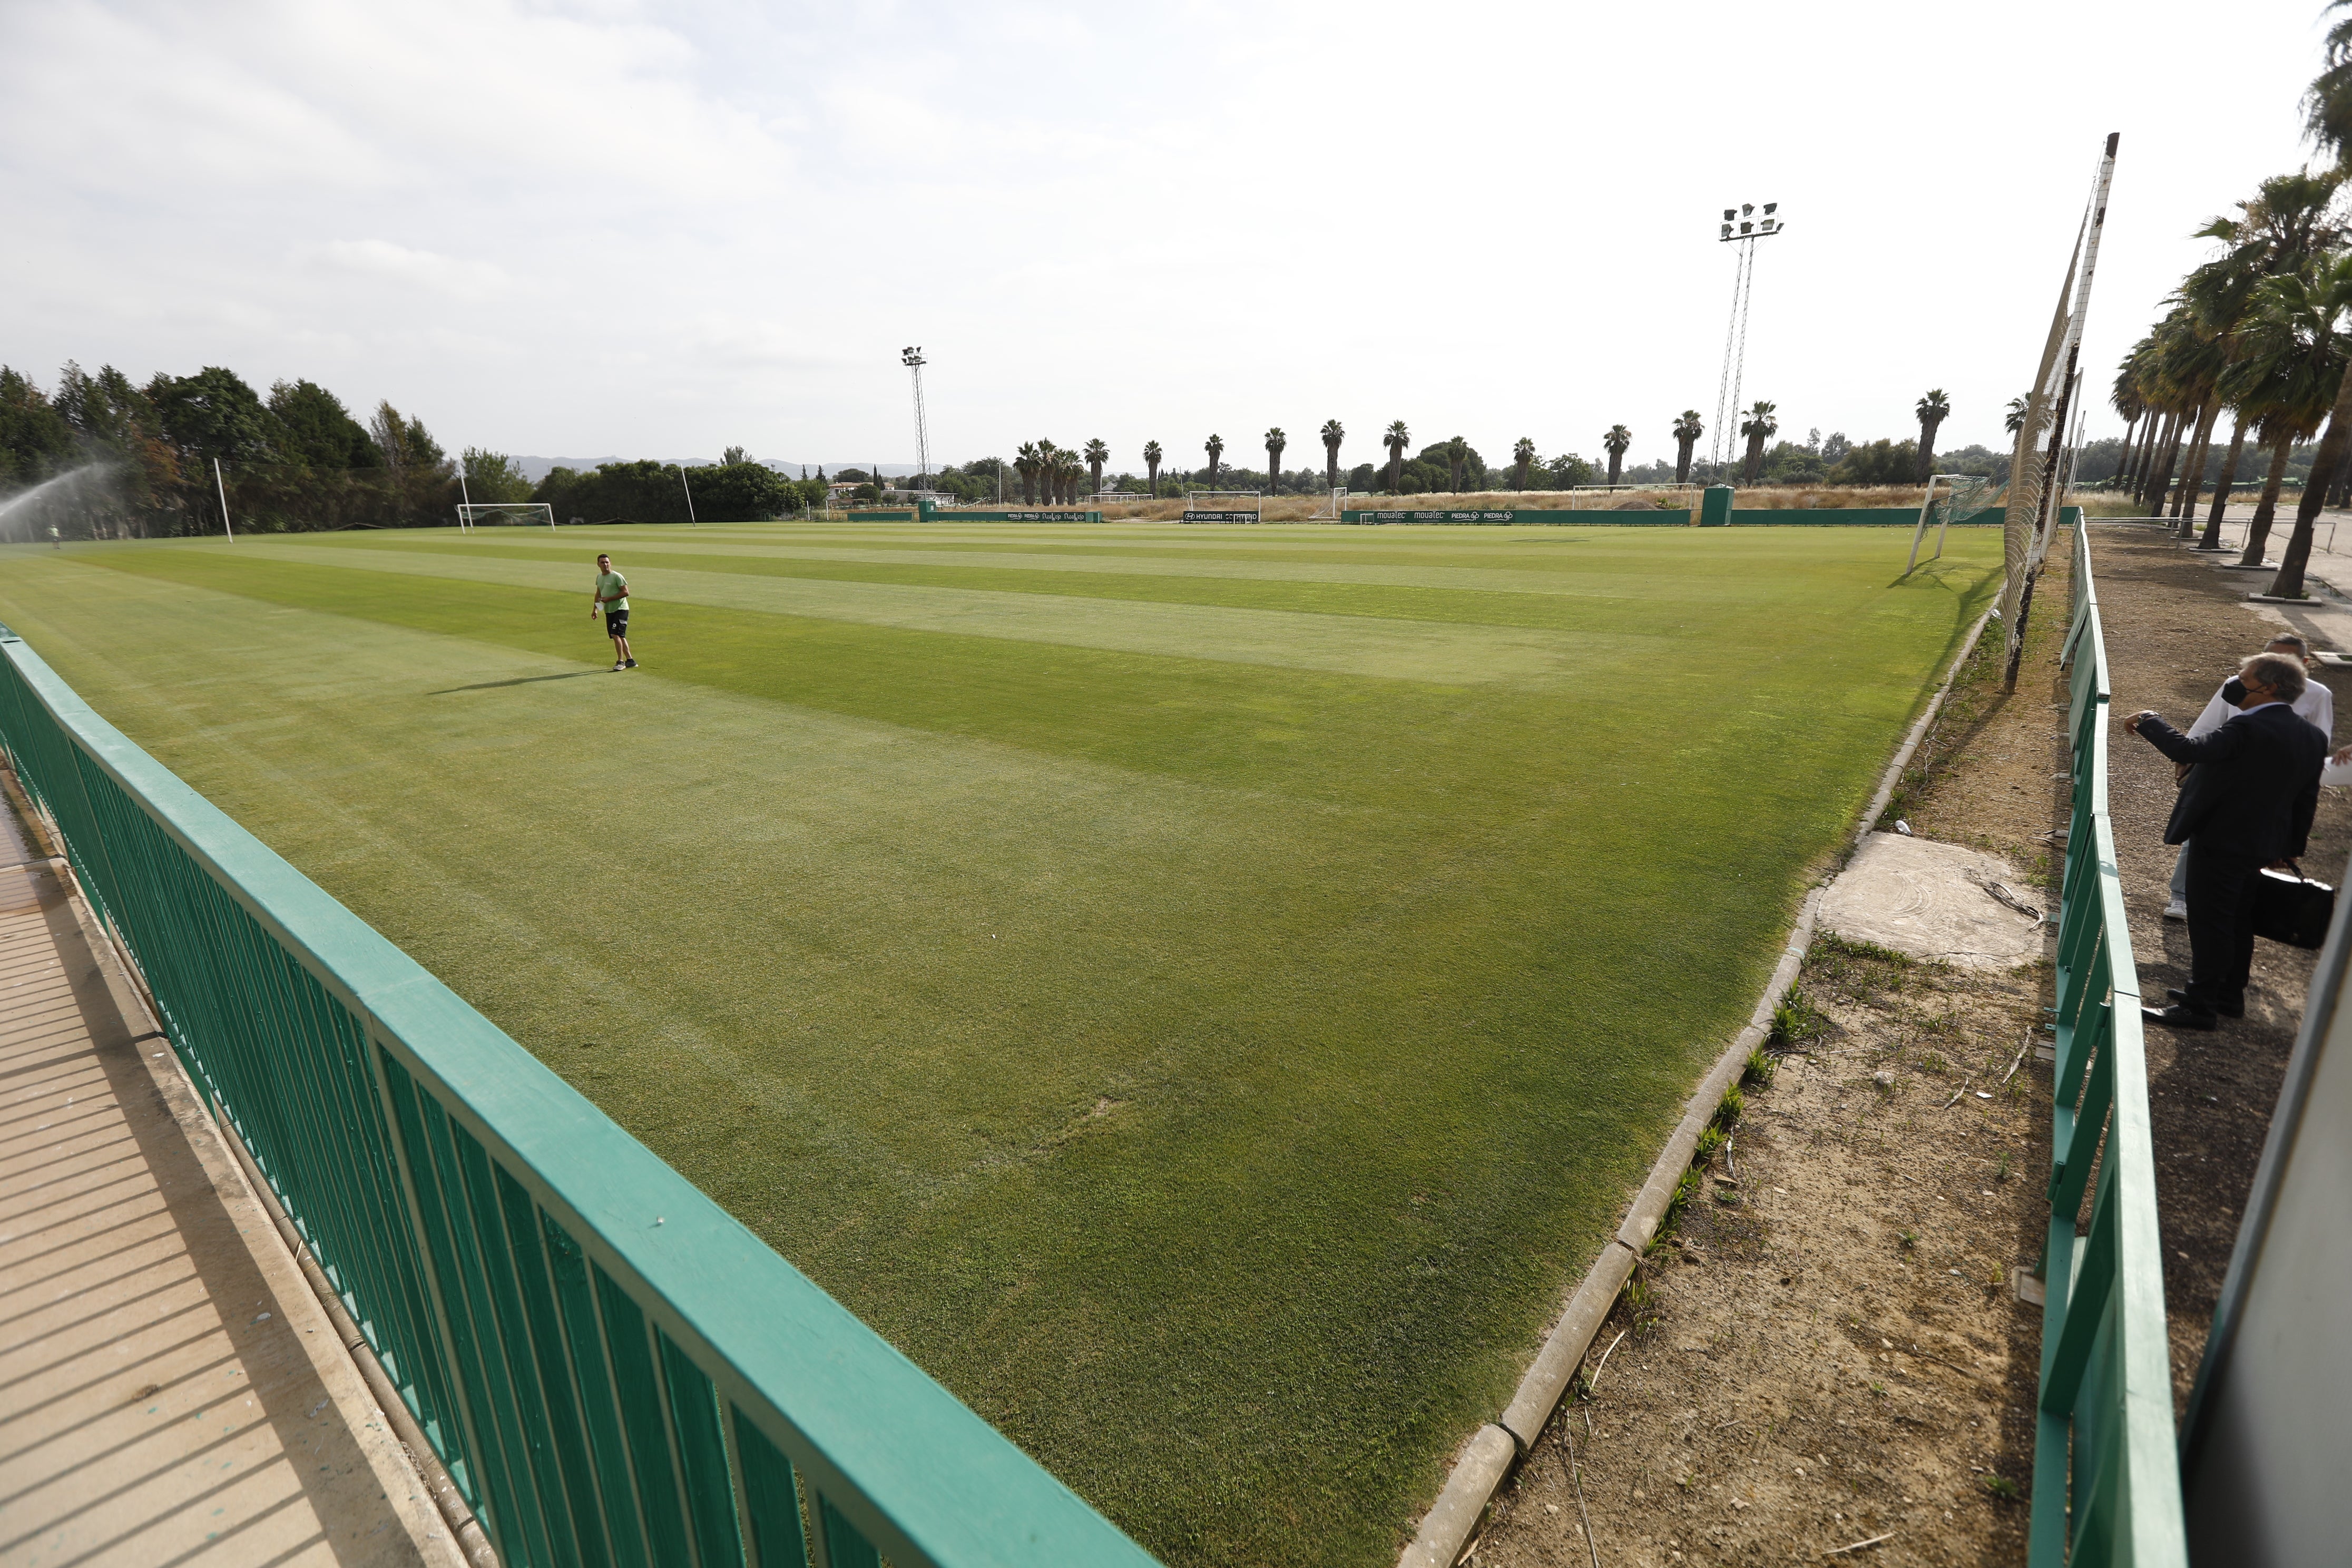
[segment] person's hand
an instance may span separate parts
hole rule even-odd
[[[2192,768],[2192,764],[2184,763],[2176,763],[2175,771],[2176,784],[2183,783]]]
[[[2331,756],[2330,761],[2334,765],[2341,767],[2352,762],[2352,744],[2339,749]]]
[[[2148,719],[2159,717],[2156,710],[2148,710],[2129,716],[2123,721],[2126,733],[2137,735],[2140,723]]]

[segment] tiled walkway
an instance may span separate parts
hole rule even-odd
[[[121,981],[100,966],[61,884],[0,800],[0,1567],[454,1563],[456,1552],[321,1311],[158,1039],[123,1019]]]

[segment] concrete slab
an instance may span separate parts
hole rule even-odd
[[[0,801],[0,1568],[58,1564],[457,1564],[456,1546],[282,1243],[255,1202],[160,1037],[127,1020],[121,984],[57,877]]]
[[[2042,957],[2052,927],[2000,901],[1989,889],[1998,885],[2028,905],[2040,908],[2042,895],[2028,887],[2014,868],[1991,854],[1927,839],[1882,832],[1870,834],[1844,871],[1833,880],[1822,898],[1819,918],[1821,927],[1853,941],[1867,942],[1911,955],[1970,967],[2006,968]]]

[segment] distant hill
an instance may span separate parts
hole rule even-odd
[[[592,469],[601,463],[624,461],[622,458],[613,455],[598,458],[544,457],[524,455],[513,458],[530,481],[537,484],[552,468],[560,466],[580,470]],[[821,468],[829,476],[844,467],[854,467],[871,472],[876,465],[856,459],[819,464],[769,458],[758,458],[766,466],[796,479],[804,465],[813,479]],[[881,463],[878,470],[887,477],[913,475],[918,471],[915,464]],[[667,463],[680,463],[687,467],[713,466],[719,461],[717,458],[691,457],[682,458],[669,457],[657,459]]]

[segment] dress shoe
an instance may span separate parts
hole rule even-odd
[[[2244,1017],[2244,1004],[2242,997],[2232,1003],[2216,1003],[2211,1009],[2221,1016],[2235,1019]],[[2168,988],[2166,994],[2171,1001],[2186,1005],[2194,1005],[2185,991],[2178,988]]]
[[[2193,1008],[2185,1005],[2176,1004],[2161,1009],[2145,1006],[2141,1009],[2145,1022],[2170,1027],[2210,1031],[2218,1027],[2218,1015],[2210,1010]]]

